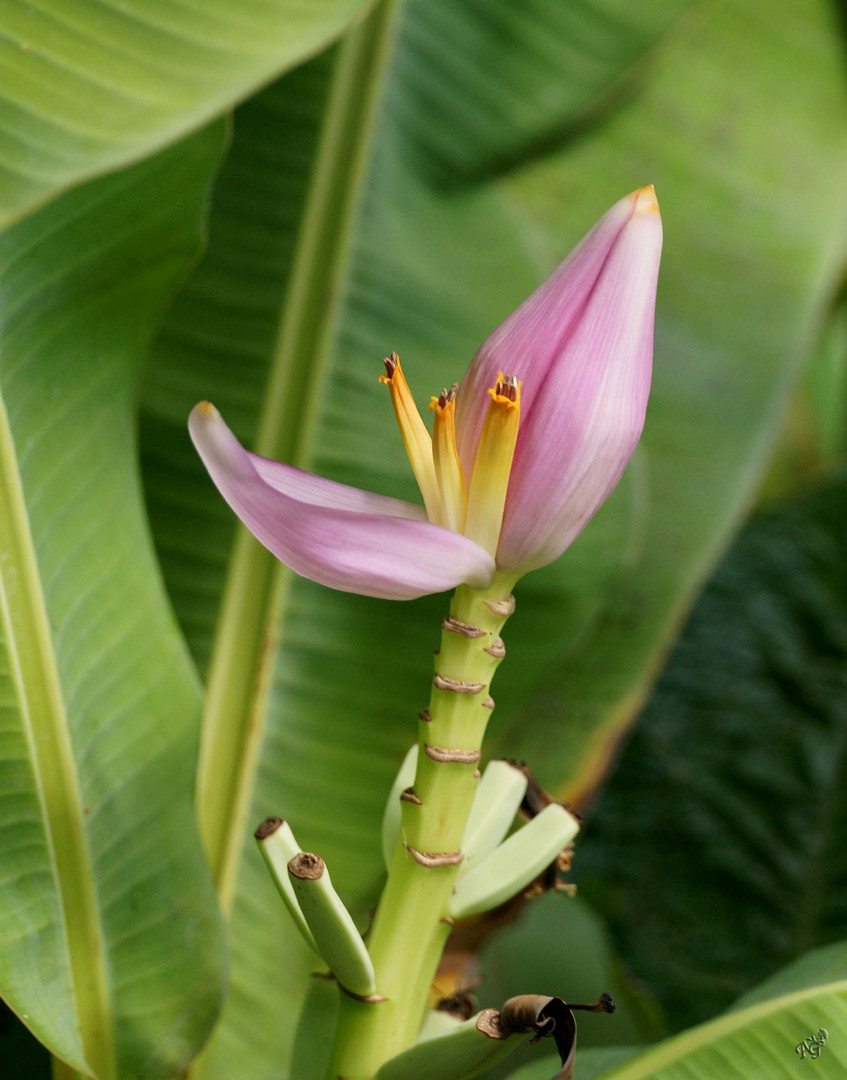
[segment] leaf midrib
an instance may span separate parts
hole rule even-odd
[[[4,623],[24,734],[29,750],[52,863],[52,873],[63,912],[63,931],[74,990],[76,1010],[87,1062],[100,1080],[114,1078],[114,1058],[109,987],[102,946],[103,934],[86,831],[82,796],[44,594],[8,414],[0,396],[0,549],[5,557],[0,563],[0,616]]]

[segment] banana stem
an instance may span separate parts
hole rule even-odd
[[[420,713],[418,763],[413,787],[402,795],[401,828],[388,878],[368,940],[380,1003],[370,1003],[342,995],[334,1052],[326,1080],[372,1080],[382,1064],[415,1041],[427,1004],[428,996],[450,928],[447,908],[462,859],[461,844],[479,777],[478,766],[485,729],[493,706],[488,687],[505,652],[499,633],[515,606],[511,591],[517,576],[497,574],[487,590],[475,590],[462,586],[455,593],[448,618],[444,619],[429,708]]]

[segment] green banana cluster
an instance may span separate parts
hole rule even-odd
[[[539,876],[574,839],[579,829],[578,819],[559,803],[551,802],[527,823],[507,836],[527,792],[528,779],[523,770],[506,760],[493,760],[487,765],[478,785],[462,844],[463,860],[447,913],[454,920],[490,910],[522,892]],[[391,790],[383,819],[382,846],[385,861],[388,866],[400,831],[400,799],[414,779],[418,747],[413,746],[404,759]]]
[[[312,977],[294,1049],[293,1066],[298,1080],[321,1080],[326,1074],[331,1032],[335,1028],[339,1004],[338,989],[367,1005],[380,1008],[379,982],[367,946],[334,887],[322,858],[301,849],[286,821],[270,817],[256,829],[256,840],[284,902],[304,941],[328,969]],[[524,770],[506,761],[490,761],[479,781],[463,838],[461,867],[445,915],[457,920],[498,906],[526,889],[574,839],[580,824],[561,804],[552,801],[516,830],[510,832],[520,808],[527,805],[528,778]],[[467,1020],[438,1011],[431,1012],[417,1042],[387,1062],[379,1070],[375,1080],[444,1080],[469,1080],[510,1053],[527,1033],[546,1034],[544,1029],[505,1024],[507,1004],[502,1012],[488,1008]],[[401,835],[401,800],[409,795],[415,776],[418,747],[411,748],[397,774],[387,804],[382,827],[382,851],[388,864]]]

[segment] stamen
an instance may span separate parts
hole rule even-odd
[[[488,391],[491,397],[479,441],[469,491],[464,533],[496,556],[509,480],[518,432],[520,412],[520,382],[515,376],[499,373],[494,387]]]
[[[392,352],[390,356],[384,359],[386,374],[379,377],[379,381],[388,385],[406,451],[423,498],[428,518],[435,523],[440,523],[441,511],[439,490],[433,458],[432,440],[415,404],[401,367],[398,353]]]
[[[430,408],[434,413],[432,452],[436,477],[439,489],[442,518],[438,523],[457,532],[463,532],[467,501],[467,490],[456,446],[455,427],[455,402],[458,385],[454,384],[449,391],[443,388],[438,398],[432,397]]]
[[[494,396],[502,396],[506,397],[513,403],[517,403],[518,398],[519,382],[515,376],[503,376],[501,372],[494,389],[487,391]]]

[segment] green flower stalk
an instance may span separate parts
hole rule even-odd
[[[388,879],[367,943],[377,974],[377,989],[387,1000],[374,1006],[347,997],[341,1005],[335,1057],[328,1076],[362,1080],[372,1077],[384,1062],[414,1042],[422,1022],[430,988],[453,921],[447,909],[463,859],[462,842],[477,785],[483,737],[493,705],[488,688],[504,653],[500,632],[514,608],[512,576],[497,575],[487,590],[458,589],[443,625],[440,649],[437,654],[430,701],[419,721],[419,751],[414,784],[401,797],[401,826]]]

